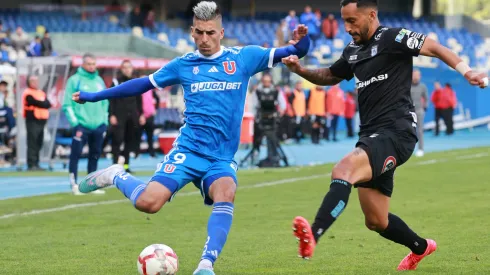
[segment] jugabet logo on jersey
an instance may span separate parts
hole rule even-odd
[[[242,83],[240,82],[198,82],[200,83],[195,83],[191,84],[191,92],[193,93],[197,92],[210,91],[217,91],[232,90],[236,90],[240,89]]]

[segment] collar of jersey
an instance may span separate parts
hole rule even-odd
[[[354,43],[355,45],[363,47],[366,46],[370,45],[375,39],[376,35],[379,33],[380,29],[382,29],[384,26],[380,24],[381,25],[377,28],[375,32],[369,40],[363,44],[358,44]]]
[[[205,56],[200,53],[199,50],[196,50],[196,51],[199,56],[200,57],[206,59],[214,59],[222,55],[222,54],[224,50],[224,46],[221,46],[220,51],[219,51],[216,53],[210,56]]]

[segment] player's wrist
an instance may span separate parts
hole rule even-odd
[[[470,68],[464,61],[462,61],[456,65],[455,70],[457,71],[466,78],[467,78],[468,73],[472,72],[471,66]]]
[[[294,72],[298,74],[305,74],[306,72],[306,70],[303,66],[299,65],[293,70],[295,70]]]

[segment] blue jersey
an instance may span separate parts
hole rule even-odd
[[[174,147],[182,147],[199,154],[221,160],[232,160],[239,146],[242,120],[248,84],[250,77],[257,73],[273,66],[274,48],[265,48],[257,46],[245,46],[228,48],[222,47],[220,51],[212,56],[208,57],[201,55],[198,51],[176,58],[154,73],[149,76],[150,80],[155,87],[160,88],[171,85],[179,84],[183,87],[186,110],[184,111],[185,123],[180,130],[180,134],[174,143]]]

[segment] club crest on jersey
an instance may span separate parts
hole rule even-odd
[[[236,72],[236,65],[235,61],[224,61],[223,64],[224,70],[227,74],[232,75]]]
[[[193,72],[196,76],[199,72],[199,70],[198,66],[196,66],[193,68]]]
[[[371,49],[371,56],[375,56],[377,54],[378,50],[378,45],[374,45]]]
[[[384,161],[383,170],[382,168],[382,173],[384,173],[390,170],[395,168],[396,164],[396,160],[395,157],[391,156],[390,156]]]
[[[167,173],[173,173],[175,170],[176,166],[172,164],[166,164],[164,168],[164,172]]]

